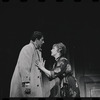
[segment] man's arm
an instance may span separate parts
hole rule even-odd
[[[21,50],[18,61],[18,65],[19,67],[22,80],[22,84],[23,82],[26,83],[30,83],[30,72],[32,60],[32,54],[33,54],[31,49],[28,45],[27,47],[25,47]]]

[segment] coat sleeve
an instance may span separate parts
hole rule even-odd
[[[68,64],[67,60],[64,59],[59,61],[59,65],[55,67],[56,68],[52,71],[51,72],[50,70],[51,74],[50,80],[54,79],[54,78],[62,76],[62,75],[66,69],[67,64]]]
[[[18,63],[20,71],[20,75],[21,75],[22,82],[30,82],[30,75],[32,60],[32,56],[34,56],[33,53],[33,51],[31,47],[30,46],[27,46],[23,47],[21,51],[19,56]]]

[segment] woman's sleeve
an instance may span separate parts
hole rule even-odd
[[[51,72],[51,76],[49,77],[50,79],[51,80],[55,78],[60,76],[61,75],[62,75],[65,70],[68,63],[66,59],[62,59],[64,60],[59,61],[59,65],[55,67],[55,69],[51,71],[49,72]]]

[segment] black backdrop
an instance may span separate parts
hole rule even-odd
[[[38,2],[38,0],[29,0],[26,2],[20,2],[20,0],[11,0],[8,2],[4,2],[0,1],[0,35],[1,40],[0,51],[0,55],[1,79],[0,84],[1,82],[1,86],[0,88],[2,97],[9,97],[9,91],[11,78],[16,64],[19,53],[22,47],[30,41],[30,37],[35,30],[43,32],[45,37],[45,43],[43,46],[43,56],[47,61],[48,69],[50,64],[51,66],[54,60],[50,55],[50,51],[52,47],[53,44],[59,42],[63,42],[67,47],[67,56],[72,64],[74,59],[76,69],[81,69],[82,67],[89,66],[92,68],[90,69],[95,69],[95,73],[100,73],[99,58],[100,53],[99,45],[100,41],[99,37],[100,31],[100,13],[99,15],[100,9],[100,1],[98,2],[94,2],[91,0],[83,0],[80,2],[74,2],[74,0],[68,0],[61,2],[56,2],[56,0],[45,0],[45,2]]]

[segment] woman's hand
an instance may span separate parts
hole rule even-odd
[[[45,59],[44,62],[42,58],[40,61],[36,62],[36,66],[41,69],[43,69],[45,65]]]
[[[51,76],[51,72],[44,67],[45,65],[45,59],[44,62],[42,58],[40,61],[36,62],[36,66],[39,68],[49,77]]]

